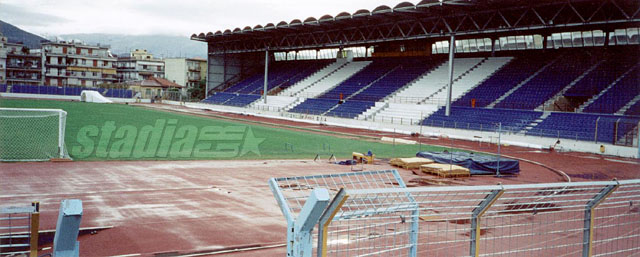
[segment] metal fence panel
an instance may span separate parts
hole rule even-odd
[[[344,188],[332,194],[332,199],[319,221],[319,237],[316,256],[627,256],[640,253],[640,180],[583,182],[515,185],[423,187],[408,188],[400,187],[374,188],[375,183],[369,183],[367,188]],[[334,184],[328,190],[335,190],[338,185]]]

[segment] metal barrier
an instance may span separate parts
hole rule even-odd
[[[278,202],[281,210],[287,221],[287,256],[312,256],[313,240],[314,236],[311,232],[316,224],[320,223],[320,218],[326,220],[327,216],[320,216],[328,205],[330,198],[334,198],[341,188],[360,189],[383,188],[402,188],[406,186],[396,170],[386,170],[382,171],[368,171],[353,173],[277,178],[269,179],[269,185]],[[319,241],[324,240],[320,237]]]
[[[640,180],[558,183],[517,185],[474,186],[367,188],[361,189],[344,187],[338,191],[335,186],[323,189],[333,191],[330,204],[315,211],[323,213],[318,220],[319,239],[315,251],[315,256],[506,256],[521,255],[544,256],[627,256],[640,250]],[[286,189],[281,184],[278,190],[274,189],[274,193]],[[324,187],[318,185],[311,188],[318,191]],[[340,177],[349,176],[348,173],[330,176]],[[281,195],[275,194],[281,204]]]
[[[0,256],[27,255],[33,257],[37,257],[38,238],[39,228],[39,202],[33,202],[31,206],[9,207],[0,208]]]

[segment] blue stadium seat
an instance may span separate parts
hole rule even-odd
[[[445,109],[441,108],[436,112],[425,119],[422,124],[428,126],[454,128],[487,131],[496,131],[498,128],[498,123],[502,123],[502,129],[505,131],[518,132],[525,128],[525,126],[542,116],[542,112],[523,110],[495,109],[483,108],[458,107],[452,107],[450,116],[445,116]]]
[[[291,112],[308,114],[319,115],[329,110],[340,102],[338,99],[324,99],[310,98],[308,99],[288,111]]]
[[[330,111],[327,115],[330,116],[335,116],[345,118],[355,118],[360,114],[364,112],[371,107],[375,105],[375,102],[367,101],[362,101],[348,100],[343,103],[338,105],[338,107]]]

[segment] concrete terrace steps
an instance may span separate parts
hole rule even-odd
[[[526,84],[547,68],[562,58],[562,54],[555,59],[545,65],[537,71],[527,78],[522,81],[517,85],[513,88],[508,91],[500,97],[486,107],[488,108],[492,108],[497,104],[505,99],[514,92]]]
[[[420,103],[424,103],[429,100],[432,99],[438,99],[437,95],[438,96],[442,96],[444,94],[446,95],[446,90],[448,86],[448,80],[447,83],[436,91],[419,102]],[[487,59],[488,58],[483,58],[483,59],[472,67],[456,77],[452,80],[455,87],[455,83],[475,69],[484,63]],[[455,59],[454,61],[454,67],[455,65]],[[454,68],[454,73],[455,71],[455,66]],[[440,98],[444,98],[447,96],[443,97]]]
[[[549,116],[551,115],[551,112],[545,111],[547,112],[543,112],[542,116],[537,119],[533,121],[529,124],[525,126],[524,130],[527,132],[534,128],[535,127],[542,122]]]
[[[577,108],[577,112],[581,112],[582,113],[585,108],[594,102],[600,97],[613,87],[621,80],[631,72],[634,71],[639,64],[636,64],[631,67],[624,73],[617,78],[598,94],[594,96],[581,105]]]
[[[442,64],[438,65],[435,65],[430,69],[426,71],[422,74],[413,80],[409,82],[405,85],[401,87],[394,92],[388,95],[379,101],[385,102],[389,102],[387,101],[395,96],[395,95],[409,87],[410,87],[418,81],[429,75],[429,74],[442,65]]]
[[[401,67],[399,64],[392,69],[387,72],[370,83],[348,96],[348,97],[344,99],[347,100],[353,97],[370,87],[374,84],[380,80],[384,78],[394,71]]]
[[[351,77],[367,66],[372,62],[370,61],[359,61],[357,62],[349,62],[345,65],[331,74],[318,81],[314,84],[309,86],[295,94],[294,96],[298,96],[310,98],[316,97],[332,89],[337,86],[342,82]]]
[[[330,75],[334,73],[343,67],[348,63],[346,62],[334,62],[321,69],[315,73],[284,90],[277,95],[288,96],[293,96],[297,93],[315,84]]]
[[[452,103],[463,96],[468,92],[479,85],[497,71],[499,70],[513,59],[512,57],[488,57],[454,80],[452,88]],[[428,102],[431,100],[446,99],[447,95],[447,84],[441,90],[423,101]]]
[[[250,104],[248,107],[256,109],[274,111],[279,111],[295,102],[297,99],[296,97],[284,96],[268,96],[266,105],[263,101],[263,97]]]
[[[417,103],[437,92],[441,88],[447,86],[449,74],[448,71],[448,61],[446,61],[421,78],[415,81],[409,86],[397,91],[394,96],[387,99],[386,102],[403,103],[401,102],[410,103]],[[481,62],[485,58],[459,58],[454,60],[454,65],[457,65],[458,69],[454,69],[454,77],[458,77],[463,74],[476,65]]]
[[[619,115],[624,115],[625,112],[632,106],[637,102],[640,101],[640,95],[637,95],[636,97],[626,104],[619,110],[614,114]]]
[[[293,102],[288,105],[282,107],[281,111],[288,111],[296,106],[300,104],[306,100],[306,98],[298,97],[293,97],[296,99]]]
[[[369,119],[378,120],[382,120],[394,123],[410,124],[418,124],[423,119],[433,113],[437,111],[439,107],[437,105],[429,104],[419,104],[387,103],[388,105],[372,115]]]
[[[606,62],[604,58],[593,65],[582,74],[570,83],[554,96],[538,107],[534,110],[543,110],[552,105],[570,89],[583,79],[586,76],[594,70],[603,63]]]
[[[369,119],[381,110],[389,106],[389,103],[383,102],[376,102],[374,105],[361,114],[357,116],[357,119],[360,120],[367,120]]]

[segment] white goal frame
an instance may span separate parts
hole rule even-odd
[[[0,111],[6,111],[37,112],[48,112],[57,113],[58,117],[58,151],[57,158],[64,159],[71,159],[68,154],[66,149],[64,140],[65,138],[66,122],[67,112],[61,109],[51,109],[27,108],[4,108],[0,107]],[[49,159],[14,159],[4,160],[0,155],[0,161],[34,161],[51,160]],[[26,117],[38,117],[36,116],[23,116]],[[14,116],[18,118],[21,116]]]

